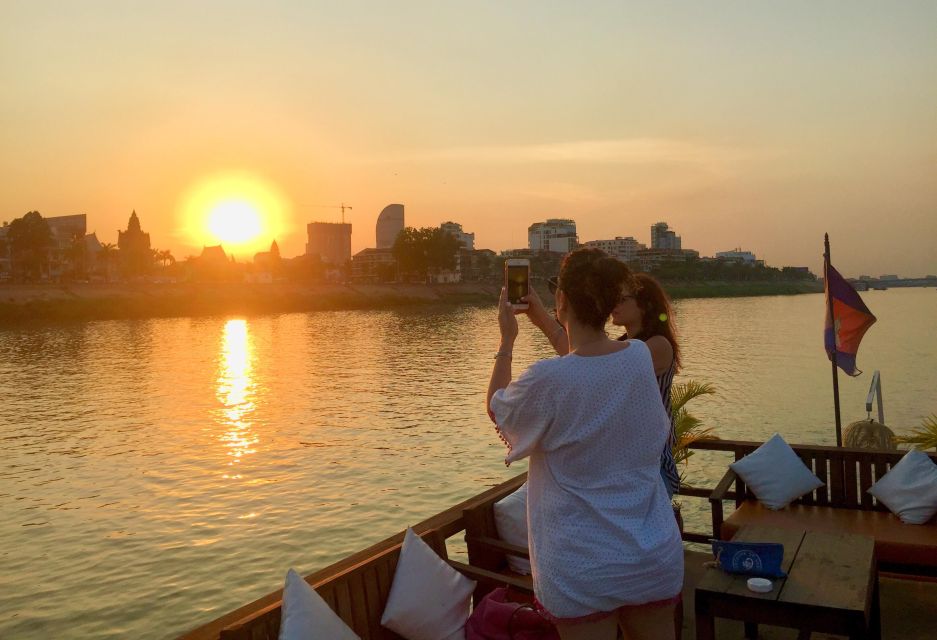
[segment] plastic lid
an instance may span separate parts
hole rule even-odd
[[[747,584],[748,589],[757,593],[768,593],[772,591],[773,587],[772,581],[764,578],[758,578],[757,577],[748,579]]]

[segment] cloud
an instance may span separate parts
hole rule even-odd
[[[675,164],[716,166],[734,164],[753,155],[750,151],[737,148],[664,138],[635,138],[616,140],[589,140],[540,144],[463,146],[420,150],[370,158],[370,162],[381,163],[389,162],[412,163],[448,161],[486,164],[598,164],[631,165],[671,165]]]

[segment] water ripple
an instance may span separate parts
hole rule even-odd
[[[504,450],[484,413],[484,397],[498,335],[492,309],[464,309],[447,312],[348,312],[293,314],[248,319],[205,318],[110,322],[0,332],[0,379],[5,393],[0,408],[0,552],[0,638],[158,638],[175,635],[279,587],[287,566],[308,573],[524,470],[523,464],[504,469]],[[685,377],[714,382],[720,395],[700,401],[691,410],[728,438],[763,439],[778,429],[792,440],[832,443],[829,367],[821,348],[822,296],[682,301],[676,307],[684,341]],[[865,295],[880,320],[864,340],[859,365],[883,369],[889,422],[907,428],[934,410],[932,390],[937,387],[937,347],[932,339],[937,298],[928,290],[893,290]],[[515,356],[516,372],[549,353],[545,340],[523,324]],[[862,417],[867,378],[841,380],[845,420]],[[725,459],[702,452],[691,460],[690,480],[711,483],[722,474]],[[683,513],[693,529],[704,530],[709,517],[705,501],[686,500]]]

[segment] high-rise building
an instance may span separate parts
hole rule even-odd
[[[670,230],[666,222],[659,222],[651,226],[651,248],[675,251],[680,251],[682,248],[681,238],[672,230]]]
[[[448,233],[456,238],[460,243],[464,249],[470,250],[474,250],[474,233],[468,233],[464,232],[461,224],[449,221],[451,222],[444,222],[440,225],[440,229],[444,232]]]
[[[381,211],[376,224],[376,248],[381,249],[387,249],[392,248],[398,235],[404,228],[404,204],[390,204]]]
[[[307,242],[305,252],[307,256],[317,255],[324,261],[339,266],[345,265],[351,258],[351,246],[352,224],[346,223],[311,222],[307,226]]]
[[[644,245],[632,237],[616,237],[615,239],[609,240],[597,240],[587,241],[584,246],[601,249],[610,255],[619,259],[625,262],[630,262],[637,259],[638,251],[646,249]]]
[[[544,251],[560,253],[568,253],[578,247],[578,239],[575,221],[570,219],[549,219],[544,222],[533,223],[528,229],[529,250],[534,251]]]

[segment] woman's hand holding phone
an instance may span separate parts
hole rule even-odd
[[[507,346],[512,346],[518,334],[518,325],[515,314],[524,311],[518,311],[509,301],[506,287],[502,287],[499,303],[499,312],[498,319],[502,342],[502,347]]]
[[[518,313],[526,313],[534,325],[540,327],[546,326],[554,320],[551,315],[546,309],[535,289],[531,287],[527,296],[521,299],[527,304],[527,308],[518,310]]]

